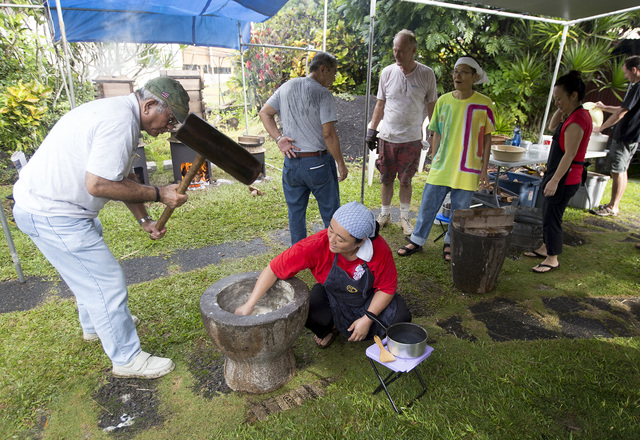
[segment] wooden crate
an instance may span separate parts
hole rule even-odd
[[[168,76],[175,79],[180,82],[186,91],[201,91],[204,86],[203,80],[200,76],[199,72],[195,71],[185,70],[171,70],[167,71],[161,71],[161,76]]]
[[[190,112],[195,114],[204,119],[205,104],[203,101],[199,100],[198,101],[190,100],[189,103],[189,110]]]
[[[132,79],[125,77],[99,77],[94,79],[96,96],[97,99],[128,95],[134,91],[134,82]]]
[[[186,90],[189,96],[191,102],[192,101],[201,101],[202,99],[202,91],[200,90]]]

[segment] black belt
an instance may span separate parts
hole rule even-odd
[[[320,150],[322,151],[310,152],[299,152],[295,155],[299,158],[303,158],[321,156],[325,154],[327,154],[327,150]]]

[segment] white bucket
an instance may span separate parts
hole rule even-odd
[[[603,151],[606,149],[609,136],[598,133],[592,133],[588,144],[587,151]]]

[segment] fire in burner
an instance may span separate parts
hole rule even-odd
[[[206,186],[207,182],[208,169],[208,163],[209,162],[205,161],[198,171],[189,185],[188,189],[202,189]],[[184,178],[193,164],[190,162],[185,162],[180,165],[181,173],[182,177]]]

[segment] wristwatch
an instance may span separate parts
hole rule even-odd
[[[138,219],[138,223],[141,225],[146,222],[149,222],[154,220],[148,215],[140,219]]]

